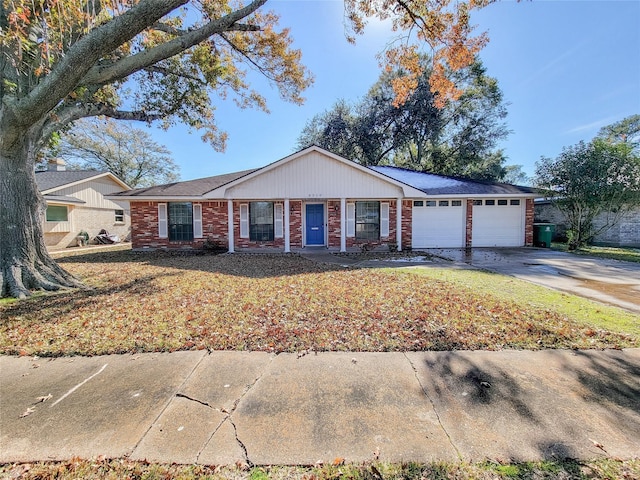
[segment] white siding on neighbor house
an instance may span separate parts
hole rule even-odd
[[[339,198],[345,197],[366,199],[395,198],[403,196],[402,188],[370,174],[318,152],[313,151],[308,154],[261,173],[232,187],[228,188],[225,194],[225,198],[260,199],[296,198],[310,200],[314,199]]]
[[[47,195],[57,195],[74,197],[86,202],[82,206],[86,208],[117,209],[129,210],[129,202],[115,202],[104,197],[106,195],[118,192],[123,191],[123,187],[106,178],[99,178],[56,190],[48,191]]]

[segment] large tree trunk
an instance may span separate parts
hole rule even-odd
[[[57,290],[63,287],[80,287],[81,283],[58,265],[49,255],[45,246],[43,236],[43,222],[46,205],[36,186],[34,167],[34,133],[27,131],[24,135],[8,137],[7,132],[0,132],[0,201],[0,297],[9,296],[19,298],[29,296],[32,290]]]

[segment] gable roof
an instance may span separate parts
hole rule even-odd
[[[105,177],[109,177],[116,183],[124,188],[130,188],[124,182],[110,172],[91,171],[81,170],[66,170],[62,171],[35,171],[36,184],[39,190],[43,194],[86,181]]]
[[[531,187],[521,186],[494,182],[473,180],[434,174],[425,172],[421,172],[390,166],[372,166],[371,169],[407,184],[429,195],[493,195],[536,194],[537,190]]]
[[[391,187],[403,192],[404,196],[422,196],[422,192],[418,191],[410,185],[398,181],[388,176],[383,175],[367,167],[333,153],[316,145],[312,145],[267,165],[208,192],[204,197],[209,198],[226,198],[229,191],[243,183],[246,187],[253,179],[263,175],[269,178],[270,172],[281,171],[296,163],[296,161],[302,162],[306,160],[322,158],[330,160],[333,166],[337,166],[338,170],[332,170],[333,174],[339,176],[343,182],[350,177],[353,182],[353,175],[360,176],[364,175],[379,186]],[[300,177],[296,177],[297,193],[295,188],[289,188],[287,194],[283,198],[289,196],[296,198],[302,196],[306,196],[308,192],[301,193],[299,188],[316,188],[318,185],[312,185],[301,186]],[[313,162],[298,166],[305,172],[304,176],[307,181],[309,175],[321,175],[325,173],[315,169]],[[335,191],[337,180],[334,176],[333,186]],[[328,198],[334,198],[336,195],[329,195]],[[273,176],[269,179],[274,180]]]
[[[167,184],[143,188],[136,189],[110,194],[110,197],[167,197],[182,197],[189,198],[200,197],[208,192],[245,176],[254,172],[259,169],[252,169],[243,171],[220,175],[180,182],[175,182]]]
[[[492,182],[488,182],[452,177],[388,166],[367,167],[330,152],[316,145],[313,145],[260,168],[197,179],[120,192],[108,195],[109,198],[118,198],[134,200],[174,200],[227,198],[225,194],[235,187],[241,185],[251,185],[252,179],[281,167],[312,152],[317,152],[343,165],[402,189],[406,198],[423,197],[427,195],[472,196],[476,195],[539,196],[535,188]]]

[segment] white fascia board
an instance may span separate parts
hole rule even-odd
[[[380,173],[319,147],[314,145],[265,166],[251,173],[208,192],[202,196],[207,199],[233,199],[227,193],[228,189],[285,164],[312,152],[317,152],[341,163],[347,166],[355,169],[398,187],[402,188],[404,197],[426,197],[425,193],[415,188],[394,179],[386,175]]]

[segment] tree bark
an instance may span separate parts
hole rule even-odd
[[[30,295],[32,290],[57,290],[64,287],[80,287],[81,283],[70,274],[56,264],[47,251],[43,238],[43,223],[46,203],[39,192],[36,184],[34,166],[34,141],[38,135],[28,131],[9,146],[3,137],[5,132],[0,133],[0,169],[0,297],[9,296],[17,298],[24,298]]]

